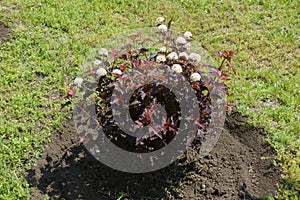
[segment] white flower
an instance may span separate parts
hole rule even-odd
[[[96,75],[100,77],[105,76],[107,73],[106,69],[102,68],[100,68],[96,71]]]
[[[167,55],[167,58],[171,60],[177,60],[178,58],[178,56],[176,52],[171,52],[171,53]]]
[[[181,65],[177,64],[175,64],[172,66],[172,70],[177,73],[181,73],[182,72],[182,68]]]
[[[156,61],[159,62],[165,62],[166,60],[165,56],[161,55],[159,55],[156,57]]]
[[[158,17],[156,20],[157,23],[162,23],[165,19],[162,17]]]
[[[184,33],[184,37],[189,40],[192,39],[192,33],[190,31],[187,31]]]
[[[97,58],[94,62],[94,65],[98,66],[102,64],[102,61],[98,59]]]
[[[167,52],[167,48],[166,47],[162,47],[158,50],[161,52]]]
[[[191,48],[191,44],[190,43],[186,43],[183,47],[187,50],[190,50]]]
[[[167,26],[162,24],[163,25],[159,25],[158,28],[161,32],[167,32],[168,29]]]
[[[179,54],[179,58],[181,58],[185,60],[188,60],[188,54],[185,52],[180,52]]]
[[[114,69],[112,72],[112,74],[118,75],[122,75],[122,71],[119,69]]]
[[[189,56],[189,60],[193,62],[200,62],[201,60],[201,56],[200,55],[195,53],[191,53]]]
[[[201,77],[202,76],[198,73],[192,73],[190,77],[190,80],[194,82],[199,81],[200,81]]]
[[[186,38],[180,37],[179,36],[176,40],[176,43],[180,45],[183,45],[187,43],[188,42],[184,39]]]
[[[83,82],[83,79],[81,78],[75,78],[74,83],[76,85],[80,87]]]
[[[108,56],[108,50],[104,48],[102,48],[97,52],[101,55]]]

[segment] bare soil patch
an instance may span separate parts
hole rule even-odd
[[[155,172],[144,174],[129,174],[113,170],[97,161],[82,145],[78,145],[78,136],[72,121],[66,123],[62,129],[54,133],[52,137],[53,142],[48,145],[41,159],[37,161],[37,166],[28,172],[27,179],[31,187],[31,199],[41,199],[46,194],[52,199],[115,199],[123,193],[123,200],[158,199],[247,199],[255,200],[261,199],[267,195],[274,195],[277,189],[277,184],[282,182],[279,171],[272,163],[276,156],[275,152],[263,138],[264,129],[250,126],[245,119],[237,112],[227,117],[225,129],[214,149],[203,159],[196,159],[196,150],[190,150],[177,162],[164,169]]]
[[[7,26],[2,22],[0,22],[0,41],[3,40],[9,39],[9,37],[11,33],[11,32],[8,26]]]

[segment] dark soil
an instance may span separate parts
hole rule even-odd
[[[37,161],[37,166],[27,173],[27,180],[31,187],[31,199],[42,199],[46,193],[52,199],[117,199],[123,195],[122,199],[191,199],[261,199],[268,195],[274,195],[281,180],[279,170],[271,164],[276,155],[274,150],[262,139],[264,134],[263,129],[250,126],[240,114],[235,113],[227,117],[225,130],[221,136],[215,148],[203,159],[196,159],[196,151],[190,150],[176,163],[164,169],[155,172],[144,174],[129,174],[113,170],[98,162],[82,145],[78,145],[78,137],[72,121],[65,124],[63,129],[53,134],[52,143],[48,145],[41,159]]]
[[[2,22],[0,22],[0,42],[1,40],[5,40],[9,39],[9,37],[11,33],[10,29]]]

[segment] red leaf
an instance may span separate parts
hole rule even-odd
[[[79,139],[78,144],[82,144],[86,139],[85,136],[80,136]]]
[[[236,74],[236,72],[235,68],[231,65],[230,61],[227,60],[227,65],[230,69],[230,71],[231,69],[233,73]]]
[[[144,125],[141,121],[137,120],[136,119],[135,123],[140,126],[143,127]]]
[[[147,121],[151,121],[151,117],[149,109],[146,109],[144,113],[144,115]]]
[[[64,95],[63,98],[70,98],[71,96],[71,98],[75,96],[76,94],[76,87],[72,86],[74,87],[72,87],[66,92],[68,93]]]

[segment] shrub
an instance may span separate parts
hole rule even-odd
[[[144,37],[142,32],[129,35],[120,49],[114,48],[107,49],[102,48],[98,51],[94,61],[90,66],[93,66],[91,70],[85,71],[83,79],[79,78],[75,78],[74,85],[88,87],[97,79],[96,93],[91,92],[82,94],[85,98],[92,96],[91,106],[94,106],[97,117],[97,121],[111,142],[128,151],[137,152],[150,152],[161,148],[170,143],[175,136],[180,133],[179,128],[183,120],[191,121],[197,124],[198,131],[193,143],[195,145],[200,145],[206,134],[211,123],[212,107],[211,91],[214,90],[214,95],[219,93],[222,94],[226,93],[228,89],[224,82],[230,80],[224,66],[226,66],[235,73],[235,71],[230,62],[233,55],[233,51],[216,52],[215,56],[221,59],[220,65],[217,67],[210,64],[201,62],[203,59],[202,55],[192,52],[191,47],[192,34],[188,31],[182,35],[177,35],[170,30],[171,20],[167,26],[160,24],[154,32],[158,35],[158,40],[148,37]],[[156,82],[143,82],[141,79],[141,84],[124,84],[139,79],[139,75],[147,73],[157,80],[166,81],[166,77],[161,76],[161,71],[165,71],[165,76],[169,76],[174,82],[178,82],[178,77],[184,78],[185,81],[188,81],[196,96],[199,116],[199,118],[190,117],[189,115],[182,116],[181,103],[172,90],[173,89]],[[113,93],[116,88],[122,93],[128,93],[128,90],[133,90],[128,103],[129,113],[136,126],[140,128],[144,127],[143,132],[136,137],[128,134],[121,129],[116,121],[116,116],[113,112],[113,104],[123,105],[122,97],[112,98]],[[162,106],[166,113],[165,119],[159,116],[163,114],[160,109],[155,109],[158,105]],[[159,119],[161,123],[154,126],[149,126],[154,118]],[[190,107],[190,113],[194,112],[195,107]],[[71,92],[72,97],[75,91],[73,86]],[[153,46],[149,45],[150,42]]]

